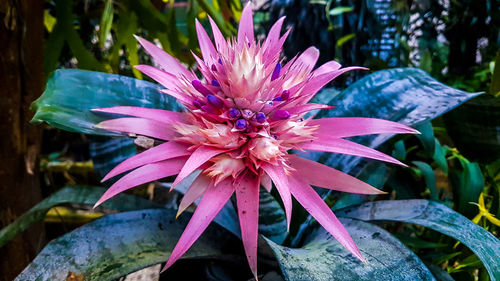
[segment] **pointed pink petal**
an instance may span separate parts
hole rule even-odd
[[[204,29],[201,25],[197,19],[195,22],[197,35],[201,52],[203,57],[204,61],[208,63],[213,61],[217,61],[217,56],[218,58],[217,52],[214,47],[209,37]]]
[[[143,118],[147,119],[154,120],[165,123],[181,122],[185,122],[186,118],[184,113],[152,108],[148,108],[131,106],[115,106],[117,107],[100,108],[96,109],[92,109],[92,111],[109,113],[126,115]]]
[[[136,36],[136,38],[142,46],[164,70],[174,75],[184,75],[189,78],[192,77],[192,73],[190,73],[186,67],[185,67],[178,61],[163,50],[147,40],[143,38]]]
[[[210,24],[211,26],[214,39],[218,52],[224,54],[227,46],[226,45],[227,43],[223,35],[218,27],[211,17],[209,17]]]
[[[257,253],[258,231],[259,207],[259,183],[258,176],[250,172],[244,176],[243,180],[238,181],[239,184],[235,186],[236,190],[237,207],[241,230],[242,240],[249,265],[252,272],[257,281]]]
[[[188,190],[184,195],[179,205],[177,215],[178,216],[187,208],[192,204],[199,198],[200,198],[207,189],[209,187],[211,180],[211,178],[202,174],[200,174],[191,185]]]
[[[253,43],[255,39],[254,40],[253,21],[253,14],[252,9],[250,3],[245,6],[245,7],[242,12],[238,31],[238,43],[241,45],[245,44],[248,42]]]
[[[276,21],[271,28],[262,46],[262,48],[266,53],[268,49],[269,48],[273,48],[275,44],[279,42],[281,30],[285,17],[282,17]]]
[[[293,195],[296,199],[318,222],[322,226],[342,245],[350,252],[359,259],[364,262],[364,258],[347,231],[341,223],[319,195],[315,192],[313,188],[305,182],[298,175],[289,176],[290,188]]]
[[[315,47],[311,46],[302,53],[297,59],[294,64],[296,66],[300,67],[306,71],[306,72],[310,72],[314,67],[319,57],[319,50]]]
[[[330,72],[325,73],[320,75],[314,76],[308,82],[302,89],[301,92],[307,98],[303,100],[303,103],[307,103],[318,91],[334,79],[340,75],[348,71],[359,69],[365,70],[367,68],[359,67],[345,67],[347,68],[342,68],[336,71]]]
[[[298,171],[302,178],[312,185],[333,190],[352,193],[365,194],[383,194],[385,193],[358,179],[347,174],[322,164],[310,160],[295,156],[290,156],[287,161],[291,167]]]
[[[118,118],[104,121],[95,125],[95,127],[108,130],[120,132],[130,133],[147,136],[163,140],[169,140],[175,137],[176,133],[174,129],[168,124],[152,120],[140,118],[128,117],[123,118]]]
[[[321,151],[359,156],[374,159],[406,166],[406,165],[394,158],[383,153],[368,147],[359,144],[354,142],[343,139],[332,138],[321,135],[316,139],[310,142],[305,142],[301,144],[301,148],[307,150]]]
[[[147,65],[136,65],[134,67],[143,73],[159,83],[163,86],[169,89],[171,89],[175,88],[177,82],[177,78],[171,74],[155,67]]]
[[[159,145],[149,149],[139,154],[133,156],[122,162],[111,170],[101,181],[101,183],[113,177],[122,173],[136,168],[144,165],[153,163],[177,157],[189,155],[191,153],[186,149],[190,146],[187,145],[171,141]]]
[[[121,178],[110,187],[98,201],[95,205],[94,208],[101,204],[112,197],[124,191],[136,186],[153,181],[177,174],[185,163],[187,159],[186,157],[179,157],[143,166],[129,173]]]
[[[271,192],[272,188],[272,181],[268,174],[266,173],[262,173],[261,178],[261,185],[265,188],[267,192]]]
[[[287,231],[289,231],[290,224],[291,220],[292,210],[292,201],[290,192],[289,187],[288,178],[284,170],[281,166],[276,166],[266,163],[261,166],[263,170],[267,173],[274,183],[282,199],[285,210],[287,221]]]
[[[194,151],[186,162],[185,165],[179,173],[177,177],[171,187],[171,191],[179,183],[190,174],[212,158],[217,155],[227,151],[228,150],[222,150],[209,147],[205,146],[200,146]]]
[[[166,89],[161,89],[160,92],[171,96],[175,98],[180,102],[183,104],[187,105],[191,105],[193,100],[190,96],[184,93],[172,90]]]
[[[339,138],[375,134],[418,134],[418,131],[405,125],[395,122],[381,119],[356,117],[342,117],[338,118],[331,118],[313,119],[308,122],[308,125],[318,125],[321,127],[317,130],[317,134],[322,135],[327,135],[333,138]]]
[[[313,77],[316,76],[327,73],[333,72],[339,70],[341,66],[341,64],[337,62],[332,60],[332,61],[327,62],[322,65],[315,70],[312,74]]]
[[[286,108],[286,110],[292,115],[298,115],[314,110],[325,109],[329,109],[336,108],[333,106],[326,105],[322,104],[318,104],[308,103],[310,104],[306,104],[295,106],[296,107]],[[322,119],[317,119],[320,120]]]
[[[216,186],[214,186],[212,182],[209,187],[205,192],[200,203],[185,229],[162,271],[166,270],[186,252],[199,237],[222,208],[230,198],[234,191],[234,188],[232,184],[232,179],[226,179]]]

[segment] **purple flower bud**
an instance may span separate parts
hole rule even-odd
[[[265,105],[267,107],[272,107],[273,105],[273,101],[267,101]]]
[[[214,108],[212,106],[208,105],[204,105],[200,108],[205,112],[215,114],[216,114],[216,112]]]
[[[212,63],[211,70],[215,72],[217,71],[217,70],[216,66],[213,64]]]
[[[196,100],[193,101],[193,105],[197,108],[200,109],[203,105],[203,103],[196,99]]]
[[[275,98],[274,97],[273,101],[283,101],[284,99],[280,96],[279,96]]]
[[[210,90],[205,87],[201,82],[202,81],[197,80],[193,80],[192,83],[193,86],[197,91],[206,96],[206,95],[211,94]]]
[[[237,120],[235,124],[236,128],[242,130],[246,128],[247,128],[248,123],[247,122],[245,119],[241,119]]]
[[[259,123],[264,123],[266,120],[266,115],[262,112],[258,112],[256,115],[256,121]]]
[[[231,108],[229,111],[229,117],[232,118],[236,119],[237,118],[241,116],[241,114],[239,110],[235,108]]]
[[[288,100],[288,99],[290,96],[290,91],[288,90],[284,90],[281,95],[281,98],[284,100]]]
[[[288,111],[284,110],[278,110],[274,113],[273,117],[277,119],[284,120],[289,118],[290,117],[290,113]]]
[[[221,58],[219,58],[218,61],[218,63],[222,65],[223,64]]]
[[[220,85],[218,81],[216,80],[212,80],[212,82],[211,82],[213,86],[221,87],[220,86]]]
[[[211,94],[210,94],[206,96],[207,100],[208,103],[213,106],[217,108],[222,108],[224,104],[223,104],[222,100],[215,96]]]
[[[271,77],[271,81],[273,81],[279,77],[281,69],[281,64],[278,62],[274,69]]]

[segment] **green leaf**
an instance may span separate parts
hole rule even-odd
[[[137,153],[137,148],[132,138],[122,137],[124,138],[114,138],[102,140],[94,140],[89,143],[89,150],[91,158],[93,163],[94,169],[98,175],[102,178],[112,169],[119,164],[125,160],[133,156]]]
[[[412,161],[413,164],[421,171],[425,181],[426,185],[430,192],[430,196],[431,200],[437,201],[439,199],[438,196],[437,188],[436,183],[436,178],[433,170],[431,166],[428,164],[424,162],[418,161]]]
[[[383,229],[372,224],[356,220],[342,218],[341,221],[366,259],[368,264],[364,264],[352,255],[329,234],[322,227],[310,235],[304,246],[298,249],[288,248],[274,243],[270,240],[266,240],[275,254],[286,280],[309,280],[313,281],[336,280],[433,280],[431,273],[417,256],[389,233]]]
[[[109,119],[109,115],[92,113],[90,109],[117,106],[135,106],[175,110],[180,110],[180,106],[172,97],[158,92],[159,86],[148,82],[124,76],[72,69],[56,70],[47,83],[46,89],[41,97],[32,104],[31,109],[36,111],[32,122],[46,122],[52,126],[72,132],[99,135],[115,136],[119,134],[93,127],[94,125],[104,120]]]
[[[489,93],[497,98],[500,97],[500,51],[498,51],[496,57],[495,62],[495,66],[491,80],[490,88]]]
[[[394,221],[411,223],[427,227],[456,239],[465,245],[476,254],[488,271],[492,281],[497,279],[500,274],[500,241],[490,233],[458,213],[439,203],[426,200],[390,200],[365,203],[359,206],[349,208],[342,210],[336,212],[337,216],[352,218],[367,221]]]
[[[51,33],[57,21],[56,18],[52,16],[48,10],[45,10],[44,13],[44,25],[48,32]]]
[[[164,262],[168,257],[188,222],[189,216],[182,216],[176,219],[174,210],[162,209],[150,209],[109,215],[85,225],[49,243],[23,272],[15,280],[64,280],[69,272],[83,275],[83,280],[97,280],[102,281],[115,280],[120,277],[148,266]],[[226,252],[230,254],[238,251],[240,242],[231,234],[216,224],[211,224],[190,250],[185,254],[184,258],[195,257],[199,258],[219,256]]]
[[[352,34],[348,34],[342,37],[337,40],[336,45],[338,47],[340,47],[347,42],[352,39],[356,37],[355,33],[350,33]]]
[[[461,156],[458,158],[462,166],[463,170],[454,169],[454,170],[450,172],[450,181],[453,190],[455,207],[459,212],[469,217],[472,217],[477,214],[477,207],[469,203],[472,202],[477,203],[484,186],[484,179],[478,163],[471,162]]]
[[[272,241],[279,244],[283,243],[287,235],[287,226],[285,213],[279,203],[275,199],[272,195],[262,188],[259,191],[259,233],[263,235]]]
[[[415,126],[415,130],[416,129],[422,134],[416,135],[417,137],[421,142],[425,150],[429,155],[433,155],[435,151],[435,139],[433,131],[432,123],[430,121],[426,121],[419,124]]]
[[[392,154],[393,157],[399,160],[404,161],[406,158],[406,148],[403,140],[399,140],[394,144],[394,148]]]
[[[110,33],[114,17],[113,0],[106,0],[102,15],[100,24],[99,29],[99,44],[100,48],[103,48],[106,41]]]
[[[27,229],[30,225],[43,219],[48,210],[55,206],[70,203],[93,205],[102,195],[106,190],[105,188],[88,186],[68,186],[54,193],[36,205],[9,225],[0,230],[0,248],[14,238],[18,234]],[[147,200],[134,196],[122,193],[114,197],[102,205],[103,208],[119,211],[126,211],[149,208],[161,207],[161,206]]]
[[[323,111],[318,114],[318,118],[333,117],[364,117],[379,118],[398,122],[411,126],[434,119],[457,106],[482,93],[469,93],[452,88],[437,81],[422,70],[411,68],[397,68],[379,71],[369,75],[354,83],[340,94],[332,97],[328,104],[336,106],[336,110]],[[322,160],[330,166],[350,173],[362,158],[346,155],[336,155],[332,157],[325,153],[308,153],[313,160]],[[368,136],[353,138],[356,142],[375,148],[379,146],[392,136],[385,134],[385,135]],[[320,95],[329,95],[329,89],[323,91]]]
[[[330,10],[329,13],[331,16],[335,16],[340,15],[347,12],[351,12],[354,8],[355,7],[345,6],[338,6],[340,7],[336,7]]]
[[[436,137],[434,140],[435,142],[434,148],[435,146],[435,148],[433,156],[433,159],[445,174],[448,174],[448,165],[446,157],[446,149],[442,147],[438,139]]]

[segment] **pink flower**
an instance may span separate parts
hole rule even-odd
[[[334,237],[357,258],[364,260],[350,236],[333,213],[311,186],[360,194],[379,194],[384,193],[355,178],[327,166],[287,153],[292,149],[334,152],[366,157],[403,165],[397,159],[343,138],[371,134],[417,133],[414,129],[389,121],[366,118],[345,118],[303,119],[310,110],[332,108],[328,105],[308,103],[320,89],[342,73],[359,67],[342,68],[336,61],[330,61],[313,70],[320,52],[313,47],[286,63],[281,60],[280,53],[288,33],[279,36],[284,17],[275,23],[264,42],[255,42],[251,7],[246,6],[242,14],[237,39],[226,40],[210,18],[215,46],[199,22],[195,22],[203,60],[194,55],[203,79],[199,78],[167,53],[148,41],[138,37],[140,43],[159,65],[161,69],[145,65],[135,67],[165,87],[162,93],[175,97],[186,109],[181,113],[157,109],[121,106],[94,110],[131,116],[104,121],[96,126],[110,130],[148,136],[166,142],[126,160],[110,171],[103,181],[125,172],[129,172],[109,188],[96,205],[100,204],[117,194],[138,185],[177,174],[172,189],[196,169],[203,171],[192,184],[180,203],[179,213],[200,197],[201,201],[165,266],[169,267],[187,251],[235,192],[244,248],[252,273],[257,277],[257,257],[259,190],[261,184],[270,191],[272,180],[283,202],[289,228],[292,209],[292,196]]]

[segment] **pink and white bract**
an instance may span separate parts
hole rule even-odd
[[[199,22],[195,23],[203,60],[193,54],[203,78],[199,78],[167,53],[148,41],[138,37],[140,43],[159,65],[161,69],[145,65],[135,67],[165,87],[161,92],[176,98],[186,109],[182,113],[156,109],[122,106],[97,109],[95,111],[131,116],[104,121],[96,126],[110,130],[147,136],[166,142],[130,158],[115,167],[103,180],[129,172],[109,188],[96,205],[100,204],[117,194],[135,186],[177,174],[172,189],[194,171],[201,169],[201,173],[192,184],[180,203],[179,214],[200,197],[200,203],[170,256],[165,268],[169,267],[187,251],[235,192],[243,244],[252,273],[257,277],[257,251],[259,204],[259,189],[261,185],[269,191],[273,183],[282,199],[289,228],[292,209],[292,196],[335,238],[356,257],[364,260],[348,233],[311,185],[332,190],[363,194],[378,194],[382,192],[355,178],[327,166],[287,153],[292,149],[304,151],[312,150],[355,155],[403,165],[396,159],[343,138],[371,134],[417,133],[414,129],[389,121],[366,118],[344,118],[304,119],[305,114],[312,110],[332,108],[328,105],[308,103],[320,89],[342,73],[359,67],[342,68],[338,62],[330,61],[313,70],[320,52],[313,46],[285,64],[279,55],[288,33],[280,36],[284,17],[274,24],[264,42],[255,42],[251,7],[246,6],[242,14],[237,39],[227,41],[210,18],[215,46]]]

